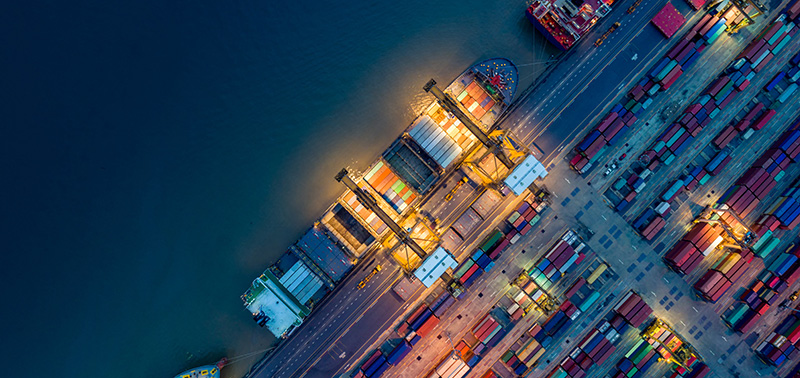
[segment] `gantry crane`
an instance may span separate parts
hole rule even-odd
[[[427,92],[431,93],[442,107],[451,113],[468,129],[475,135],[477,139],[491,151],[493,151],[497,157],[506,167],[510,169],[514,167],[514,162],[503,152],[503,144],[491,139],[458,105],[458,103],[436,86],[436,81],[432,79],[422,88]]]
[[[335,177],[338,182],[341,182],[354,193],[362,205],[369,209],[378,216],[398,238],[402,242],[418,255],[419,258],[424,260],[426,256],[425,250],[418,245],[410,236],[408,232],[400,226],[387,214],[383,210],[378,204],[376,200],[370,194],[359,187],[349,175],[347,169],[343,168]]]
[[[736,242],[736,245],[727,245],[730,247],[741,249],[749,248],[752,246],[755,233],[748,226],[735,212],[730,209],[716,209],[708,206],[703,212],[697,222],[703,222],[711,224],[720,224],[729,237]],[[720,215],[723,214],[729,214],[745,229],[745,233],[742,237],[737,236],[728,224],[720,219],[708,219],[715,213]]]

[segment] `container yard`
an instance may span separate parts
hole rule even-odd
[[[257,321],[287,341],[252,371],[250,377],[280,376],[408,377],[675,377],[794,376],[798,370],[800,247],[800,168],[794,163],[800,154],[800,48],[799,1],[774,2],[766,6],[736,2],[638,2],[625,11],[613,13],[608,3],[593,10],[601,32],[617,21],[621,25],[599,45],[581,39],[592,27],[574,35],[558,28],[552,7],[545,13],[540,2],[529,6],[526,17],[548,21],[536,32],[575,52],[558,58],[568,62],[590,49],[609,60],[589,78],[556,63],[553,72],[588,80],[613,76],[603,87],[602,102],[585,109],[567,136],[553,129],[562,117],[573,117],[571,103],[548,106],[552,91],[564,90],[578,98],[584,90],[558,80],[553,87],[535,86],[516,99],[517,72],[508,60],[496,59],[474,65],[441,92],[431,83],[424,88],[436,98],[372,165],[342,181],[348,189],[278,263],[258,278],[243,299]],[[619,54],[632,67],[625,75],[609,73]],[[284,311],[265,312],[266,300],[283,303]],[[643,37],[651,41],[632,50],[625,47]],[[567,10],[575,4],[553,3]]]

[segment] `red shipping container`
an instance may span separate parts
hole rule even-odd
[[[669,51],[666,56],[670,58],[670,59],[677,60],[676,57],[680,52],[688,43],[690,41],[682,40],[671,49]]]
[[[596,129],[601,132],[603,132],[608,126],[612,124],[614,120],[619,116],[616,112],[611,112],[599,123]]]
[[[770,28],[763,32],[761,38],[766,41],[767,41],[774,36],[777,31],[781,29],[784,25],[782,21],[775,20]]]
[[[671,71],[665,78],[662,85],[661,90],[662,91],[669,89],[674,82],[682,75],[683,72],[677,65],[676,68]]]
[[[753,67],[753,71],[758,72],[770,62],[774,56],[771,52],[767,54],[767,55],[758,65]]]
[[[774,116],[777,112],[773,109],[768,109],[765,113],[760,116],[753,124],[751,127],[755,130],[759,130],[763,128]]]
[[[701,263],[704,257],[702,253],[698,252],[692,256],[690,260],[689,260],[681,267],[681,271],[685,274],[691,274],[696,267]]]

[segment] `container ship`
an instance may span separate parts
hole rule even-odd
[[[497,120],[509,106],[517,90],[518,73],[515,65],[507,59],[497,58],[479,62],[470,67],[445,88],[443,92],[447,98],[446,105],[434,100],[368,169],[350,175],[361,193],[355,193],[349,187],[312,227],[283,254],[280,259],[254,280],[251,286],[241,297],[246,308],[258,324],[269,329],[276,337],[288,337],[303,321],[317,303],[329,293],[368,251],[385,247],[392,231],[378,214],[359,200],[359,196],[368,193],[380,209],[414,238],[427,253],[435,250],[440,239],[428,221],[408,214],[415,213],[414,206],[430,193],[440,178],[459,168],[460,164],[478,151],[487,149],[461,120],[467,117],[470,125],[489,133]],[[395,247],[390,253],[406,269],[418,267],[425,255],[402,253]],[[476,165],[489,163],[477,160]],[[489,152],[480,156],[495,156]]]
[[[566,51],[571,47],[596,24],[598,20],[609,13],[614,0],[536,0],[526,9],[526,17],[547,39],[551,43],[561,50]]]

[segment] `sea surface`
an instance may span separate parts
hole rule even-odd
[[[334,1],[53,1],[27,0],[6,3],[0,15],[2,135],[0,139],[2,154],[2,348],[4,377],[170,377],[187,368],[222,358],[254,354],[224,369],[225,377],[241,377],[275,338],[254,323],[238,298],[256,277],[315,221],[343,189],[333,178],[342,166],[365,169],[431,99],[420,90],[430,77],[445,84],[474,62],[497,56],[508,57],[520,66],[520,91],[532,82],[554,51],[524,18],[525,1],[478,0]]]

